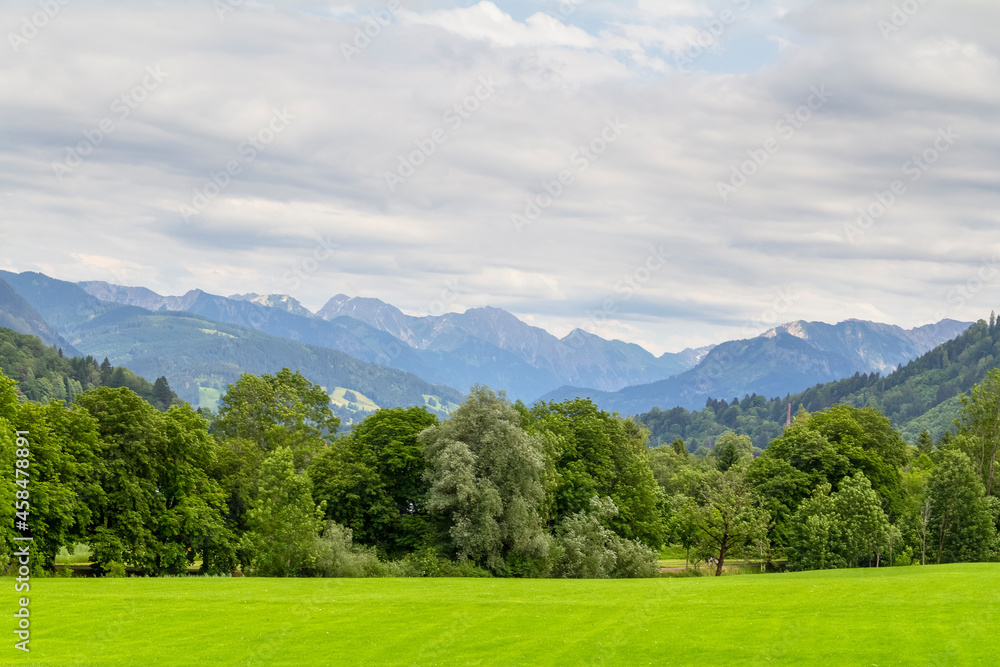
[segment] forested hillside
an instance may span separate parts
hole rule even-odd
[[[127,387],[161,411],[179,400],[164,377],[158,378],[155,383],[150,383],[127,368],[112,366],[106,358],[101,365],[92,357],[65,357],[61,348],[47,346],[37,337],[21,334],[6,328],[0,328],[0,371],[17,382],[17,392],[23,399],[43,403],[53,400],[74,402],[79,394],[100,387]]]
[[[709,399],[704,409],[692,412],[680,407],[665,410],[656,408],[636,418],[652,431],[652,444],[668,444],[679,438],[683,438],[692,452],[703,446],[710,450],[717,437],[728,430],[750,437],[755,447],[762,449],[783,431],[789,403],[797,413],[800,407],[809,413],[824,410],[836,404],[875,408],[884,413],[910,444],[915,444],[921,432],[926,428],[936,440],[950,430],[961,409],[959,397],[985,378],[990,370],[1000,365],[1000,326],[992,316],[990,322],[981,320],[956,338],[941,345],[884,377],[877,373],[862,374],[813,387],[805,391],[780,398],[767,398],[756,394],[731,399]]]

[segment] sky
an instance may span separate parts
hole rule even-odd
[[[914,327],[942,319],[976,320],[1000,304],[1000,32],[1000,4],[992,0],[803,1],[589,0],[302,2],[199,0],[133,3],[74,0],[9,0],[0,7],[0,267],[76,281],[100,280],[178,295],[196,287],[211,293],[289,293],[315,312],[333,295],[376,297],[417,315],[494,305],[561,336],[576,328],[642,345],[656,354],[758,334],[781,322],[858,318]]]

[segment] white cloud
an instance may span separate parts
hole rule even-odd
[[[577,48],[593,48],[597,40],[580,28],[566,25],[554,17],[543,13],[530,15],[523,24],[515,20],[489,0],[483,0],[477,4],[470,7],[419,13],[408,11],[401,14],[411,24],[434,26],[469,40],[482,40],[501,47],[530,47],[563,46]]]
[[[354,38],[355,14],[301,14],[286,8],[248,4],[219,21],[208,3],[71,5],[16,56],[0,60],[0,149],[5,269],[40,270],[62,278],[115,280],[114,271],[128,271],[127,281],[176,295],[198,286],[214,293],[288,292],[313,309],[337,292],[377,296],[414,311],[427,307],[446,279],[468,285],[461,306],[498,305],[564,333],[587,322],[587,312],[619,298],[615,333],[663,351],[735,336],[772,298],[772,289],[800,283],[805,295],[787,312],[787,320],[879,317],[908,327],[928,321],[942,308],[951,316],[974,318],[990,312],[1000,297],[1000,280],[985,286],[960,312],[948,303],[948,291],[973,277],[985,255],[997,248],[996,162],[1000,154],[997,6],[968,2],[926,6],[890,39],[883,39],[876,22],[885,12],[869,3],[784,3],[789,9],[782,17],[769,4],[760,13],[771,22],[740,24],[752,47],[735,43],[737,34],[722,36],[723,47],[735,55],[761,43],[775,34],[794,42],[762,69],[744,74],[677,74],[666,63],[702,19],[675,6],[645,23],[632,14],[601,22],[587,3],[563,23],[541,13],[527,16],[498,0],[463,8],[416,9],[389,25],[349,64],[338,47]],[[907,189],[907,193],[854,244],[843,235],[859,208],[903,176],[903,163],[932,144],[939,127],[953,127],[962,139]],[[170,74],[61,184],[51,170],[157,62]],[[190,224],[177,208],[232,159],[240,158],[241,173]],[[781,146],[726,204],[715,186],[772,136]],[[574,180],[522,235],[509,218],[567,169]],[[652,243],[669,248],[671,261],[628,299],[615,288],[624,275],[636,270]],[[288,107],[297,116],[250,162],[238,152],[246,137],[266,126],[274,108]],[[790,137],[777,134],[776,123],[807,101],[812,86],[826,85],[835,95]],[[394,193],[383,176],[441,128],[448,135]],[[485,76],[497,80],[496,91],[455,125],[445,117]],[[293,288],[284,279],[328,237],[340,246]],[[628,127],[618,141],[603,146],[597,141],[607,118],[620,118]],[[16,26],[31,3],[0,8],[0,23]],[[602,148],[580,169],[581,148]]]

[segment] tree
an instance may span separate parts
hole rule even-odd
[[[827,482],[835,492],[842,481],[862,471],[880,497],[884,499],[890,516],[898,516],[902,510],[903,498],[899,468],[906,463],[906,443],[878,410],[837,405],[826,411],[797,417],[796,423],[775,440],[753,464],[751,475],[756,483],[778,484],[772,473],[780,473],[791,480],[783,486],[800,494],[799,498],[789,495],[786,505],[791,511],[778,517],[776,538],[786,531],[783,522],[811,490]],[[792,468],[809,476],[805,486],[787,469],[782,472],[768,462],[774,458],[783,459]]]
[[[840,539],[839,551],[849,567],[853,567],[862,559],[878,559],[882,549],[888,543],[889,529],[889,521],[881,507],[881,500],[863,473],[857,472],[854,476],[844,479],[841,483],[839,491],[832,496],[832,506],[839,525]]]
[[[706,543],[711,545],[717,556],[716,576],[721,576],[726,557],[731,550],[745,547],[751,544],[764,542],[770,519],[769,513],[759,505],[759,500],[742,466],[734,466],[725,472],[716,472],[711,475],[710,481],[704,493],[704,504],[698,517],[697,524]]]
[[[41,558],[39,564],[52,571],[59,547],[84,541],[104,494],[97,480],[103,451],[98,438],[97,423],[86,411],[78,408],[68,409],[55,401],[44,405],[25,403],[17,406],[16,429],[27,432],[30,466],[26,471],[30,476],[30,525],[33,538],[32,548]]]
[[[539,402],[522,416],[528,430],[542,437],[547,459],[547,517],[549,526],[555,526],[568,516],[589,510],[592,498],[610,497],[620,511],[606,519],[610,528],[623,538],[636,539],[656,549],[662,545],[665,534],[666,497],[652,474],[647,446],[648,431],[630,419],[623,419],[600,409],[588,399],[575,399],[556,403]],[[675,452],[663,448],[662,455],[681,459]]]
[[[398,558],[427,544],[430,527],[426,508],[429,486],[424,476],[426,463],[417,437],[422,431],[438,424],[437,418],[422,408],[381,409],[359,423],[348,437],[340,439],[314,459],[307,471],[313,483],[315,500],[326,502],[326,518],[350,528],[356,543],[374,546],[386,557]]]
[[[521,429],[521,415],[504,396],[477,384],[449,420],[422,432],[418,438],[425,450],[428,466],[426,477],[430,485],[427,508],[447,521],[452,548],[460,560],[468,559],[498,574],[542,574],[547,568],[546,560],[551,539],[543,529],[540,510],[545,495],[542,480],[545,464],[542,439]]]
[[[675,453],[686,458],[688,457],[689,453],[683,439],[678,438],[673,441],[672,446]]]
[[[4,471],[15,470],[16,452],[16,425],[18,401],[16,390],[16,382],[0,374],[0,465]],[[15,543],[13,537],[21,535],[20,531],[15,531],[16,493],[20,489],[16,483],[16,474],[5,473],[0,476],[0,571],[6,572]]]
[[[917,448],[919,454],[929,456],[933,453],[934,447],[934,443],[929,431],[925,428],[918,437]]]
[[[995,547],[996,529],[990,505],[987,501],[982,481],[967,455],[955,449],[948,449],[943,454],[940,463],[935,467],[928,483],[928,497],[931,507],[929,524],[934,538],[937,563],[948,562],[974,562],[989,559]]]
[[[329,397],[321,386],[313,384],[297,371],[293,373],[286,368],[274,375],[256,375],[245,374],[235,383],[230,385],[221,401],[215,428],[218,434],[225,439],[242,438],[256,443],[265,454],[282,447],[289,447],[293,453],[297,471],[303,471],[313,456],[329,444],[329,440],[338,430],[341,421],[333,414]]]
[[[152,391],[152,399],[150,402],[158,409],[162,411],[166,411],[172,403],[174,395],[165,376],[160,376],[154,383]]]
[[[245,538],[252,556],[249,569],[254,575],[277,577],[299,576],[310,573],[316,564],[316,551],[317,539],[323,526],[322,510],[313,503],[311,482],[308,476],[296,472],[291,448],[280,447],[264,459],[260,472],[258,496],[248,516],[250,529]]]
[[[685,569],[688,569],[690,561],[690,549],[697,544],[700,531],[698,526],[699,512],[699,507],[694,498],[682,494],[678,494],[671,497],[670,501],[671,513],[671,520],[669,526],[669,537],[685,549]]]
[[[932,515],[932,506],[929,498],[924,501],[920,511],[920,537],[921,559],[921,565],[926,565],[926,552],[928,529]]]
[[[124,388],[101,388],[83,393],[77,401],[96,421],[102,449],[102,459],[96,477],[103,492],[96,505],[93,530],[89,540],[95,562],[102,566],[113,561],[131,564],[146,574],[182,574],[199,553],[203,559],[203,570],[214,573],[230,571],[235,563],[234,537],[223,521],[224,494],[220,486],[206,472],[213,464],[215,449],[205,421],[188,405],[171,407],[166,413],[160,413],[132,391]]]
[[[1000,369],[994,369],[988,372],[987,378],[973,388],[970,396],[961,396],[963,407],[960,422],[959,435],[956,439],[959,447],[970,459],[981,479],[987,495],[996,495],[995,482],[998,452],[1000,452]]]
[[[846,565],[844,558],[838,553],[837,548],[841,538],[841,528],[830,492],[830,485],[825,483],[815,490],[812,496],[801,503],[791,523],[790,546],[788,556],[788,568],[794,571],[841,568]]]
[[[738,436],[730,431],[722,434],[716,442],[713,454],[716,459],[716,465],[720,471],[724,472],[742,460],[749,461],[753,456],[753,444],[748,436]]]

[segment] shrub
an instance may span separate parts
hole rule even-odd
[[[603,499],[591,498],[591,512],[580,512],[566,518],[557,531],[556,546],[560,555],[554,569],[557,576],[569,578],[621,578],[654,577],[660,573],[656,552],[637,541],[624,539],[606,527],[601,523],[618,514],[618,508],[610,498]]]
[[[321,577],[334,577],[347,578],[388,576],[388,567],[379,560],[374,548],[352,544],[352,530],[334,522],[328,522],[322,536],[316,539],[313,552],[314,574]]]

